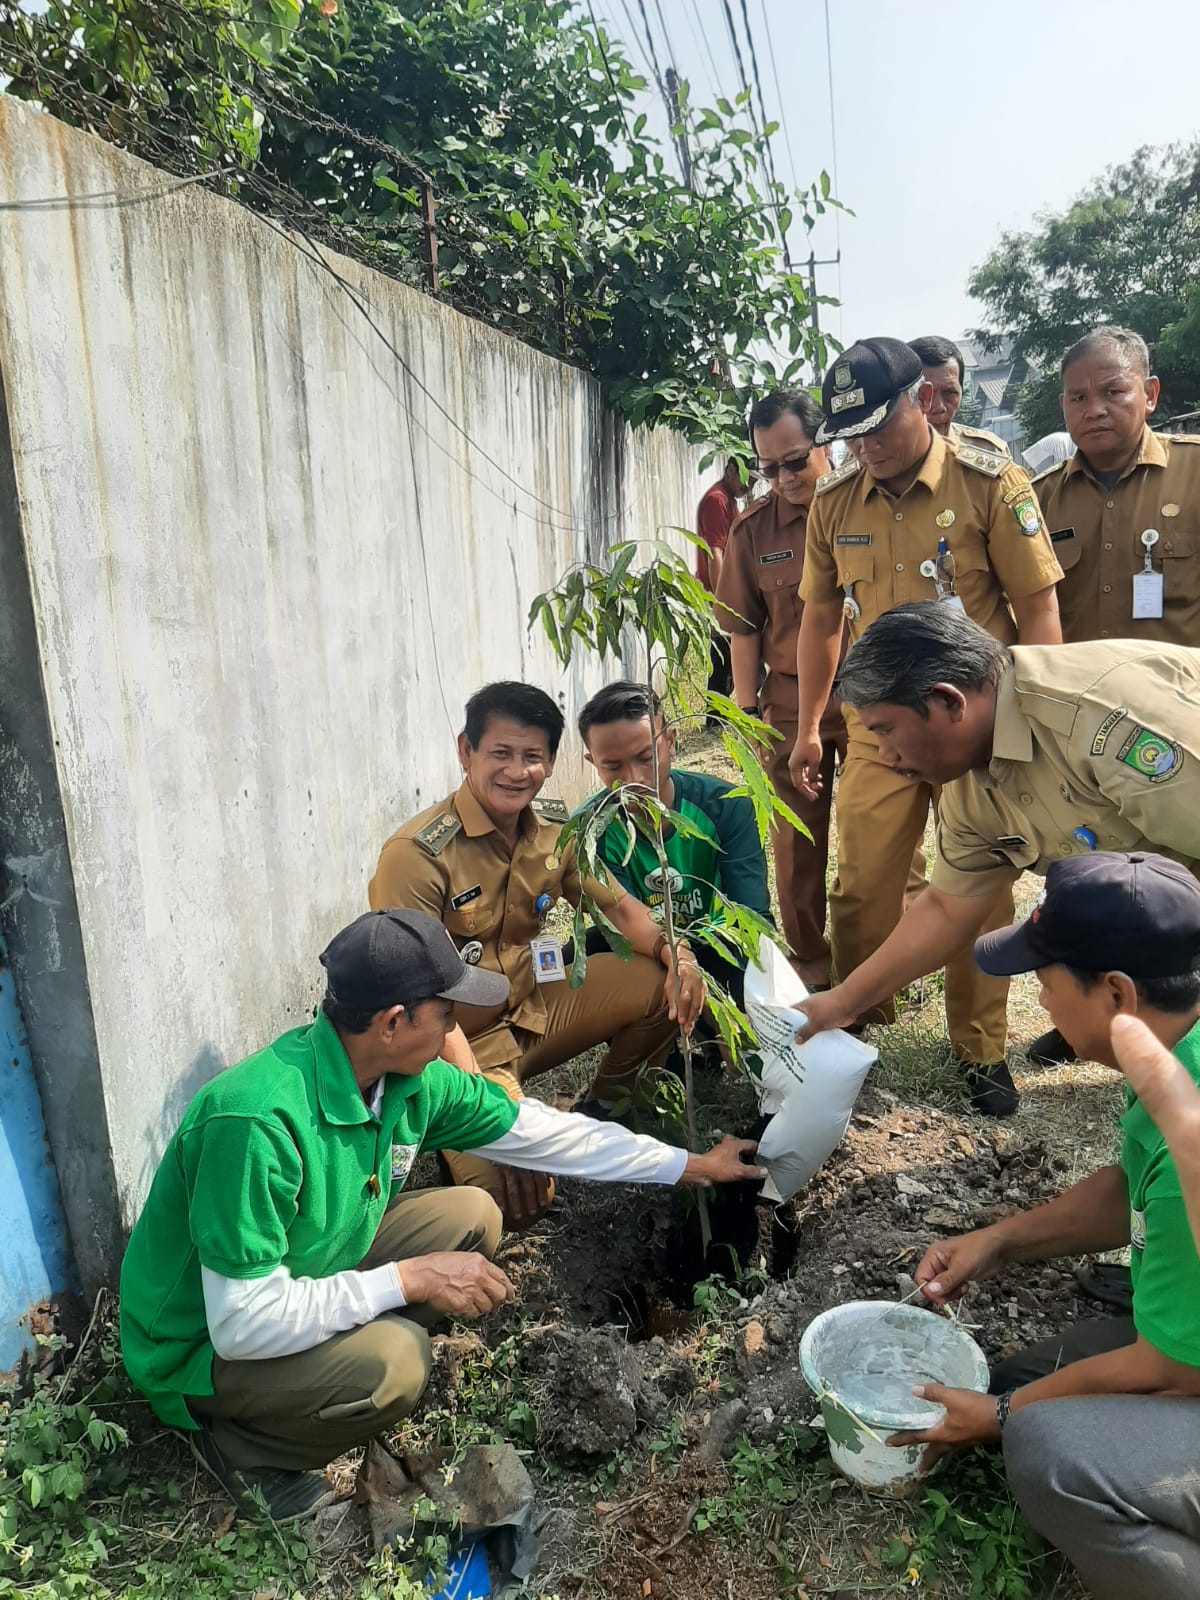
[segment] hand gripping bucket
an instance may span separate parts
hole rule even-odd
[[[892,1448],[882,1442],[893,1432],[933,1427],[945,1408],[919,1399],[910,1391],[924,1381],[985,1392],[988,1385],[988,1365],[976,1342],[953,1321],[923,1308],[898,1303],[855,1301],[831,1309],[817,1316],[801,1336],[800,1359],[804,1379],[819,1398],[832,1459],[847,1478],[874,1492],[904,1494],[914,1486],[924,1446]]]

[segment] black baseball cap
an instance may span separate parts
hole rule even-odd
[[[472,1006],[499,1007],[509,996],[509,981],[504,975],[465,963],[444,926],[434,916],[422,911],[396,908],[365,913],[338,933],[319,957],[326,971],[330,998],[350,1009],[373,1013],[388,1007],[436,997]]]
[[[825,376],[822,387],[822,409],[826,419],[818,431],[817,442],[823,444],[835,439],[861,436],[874,432],[886,424],[903,394],[924,375],[921,360],[906,342],[890,338],[871,338],[848,347],[835,361]]]
[[[1200,969],[1200,882],[1179,862],[1149,853],[1122,854],[1099,852],[1071,856],[1052,864],[1046,874],[1045,891],[1028,919],[1022,924],[982,935],[973,946],[976,962],[986,974],[1010,977],[1056,963],[1091,972],[1119,971],[1137,980],[1183,975]]]

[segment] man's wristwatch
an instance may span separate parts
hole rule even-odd
[[[1008,1419],[1015,1390],[1009,1390],[996,1397],[995,1404],[995,1411],[998,1428],[1002,1432]]]

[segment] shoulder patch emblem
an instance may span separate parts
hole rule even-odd
[[[1022,534],[1027,537],[1033,537],[1041,531],[1042,527],[1041,515],[1036,497],[1030,485],[1024,484],[1004,495],[1005,501],[1011,508]]]
[[[815,493],[819,495],[824,493],[853,477],[860,471],[859,461],[850,455],[843,464],[833,471],[821,477],[816,484]]]
[[[1143,726],[1136,726],[1118,751],[1118,760],[1153,783],[1163,782],[1175,776],[1183,765],[1183,751],[1179,745]]]
[[[461,820],[451,812],[444,812],[434,818],[414,835],[415,842],[431,856],[437,856],[462,828]]]
[[[959,444],[956,454],[958,461],[964,465],[992,477],[998,477],[1013,466],[1011,458],[990,450],[986,450],[967,444]]]
[[[545,821],[562,824],[569,820],[570,812],[565,803],[560,799],[538,797],[532,803],[532,809]]]
[[[1090,749],[1093,756],[1102,755],[1112,732],[1121,722],[1128,718],[1128,708],[1116,708],[1107,714],[1094,735]]]

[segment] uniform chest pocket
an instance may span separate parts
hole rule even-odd
[[[800,585],[803,569],[802,551],[791,549],[778,552],[768,552],[758,558],[755,570],[759,590],[765,593],[773,593],[781,588],[796,589]]]
[[[501,903],[492,903],[485,897],[481,897],[458,909],[447,908],[443,914],[443,922],[458,947],[474,939],[486,940],[500,925],[503,907]]]
[[[1051,544],[1053,553],[1065,573],[1071,570],[1079,562],[1082,551],[1082,543],[1074,528],[1051,531]]]
[[[875,559],[871,550],[856,546],[835,546],[838,576],[837,580],[840,586],[873,583],[875,574]]]
[[[1152,552],[1153,556],[1161,558],[1165,564],[1175,559],[1186,558],[1195,558],[1200,555],[1200,529],[1174,526],[1165,520],[1160,525],[1160,538]],[[1143,554],[1139,533],[1136,539],[1136,549],[1139,556]]]

